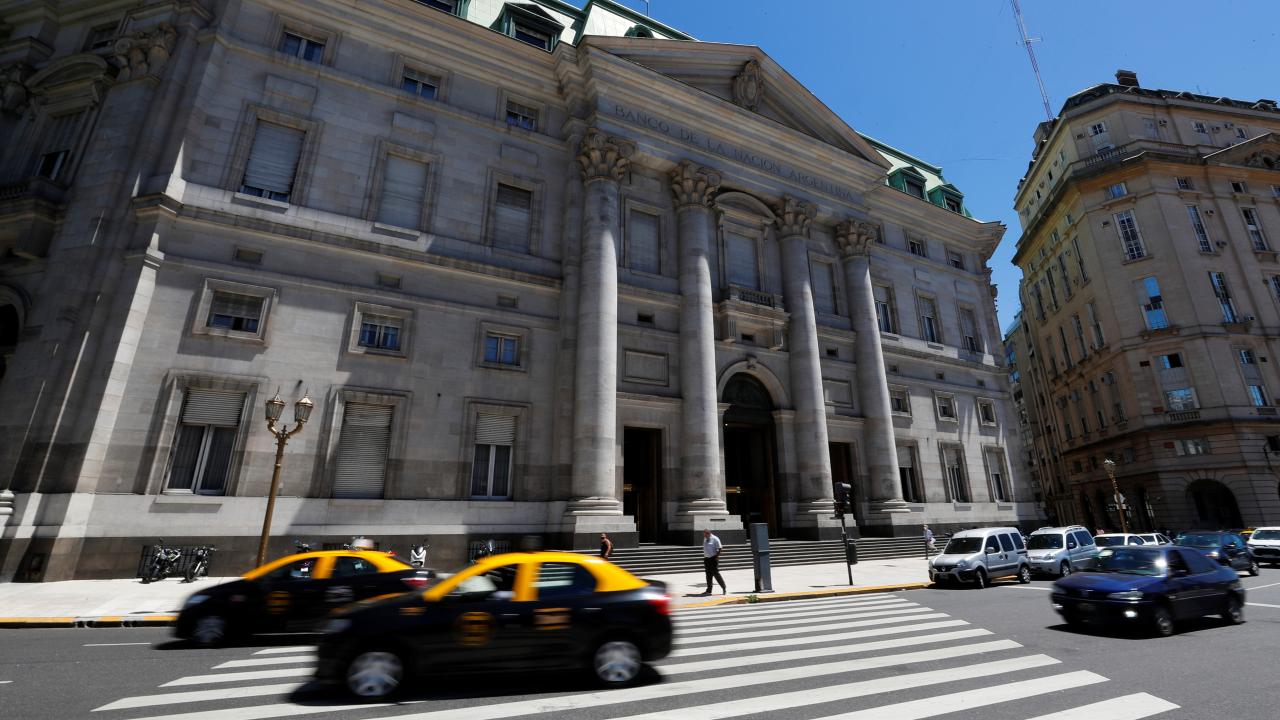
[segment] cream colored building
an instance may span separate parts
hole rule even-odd
[[[1051,462],[1060,460],[1071,485],[1072,501],[1057,508],[1063,519],[1111,529],[1121,527],[1120,511],[1131,528],[1230,527],[1280,523],[1280,429],[1276,407],[1280,402],[1280,130],[1280,113],[1274,100],[1246,101],[1141,87],[1134,72],[1119,71],[1115,82],[1086,89],[1067,100],[1058,118],[1037,128],[1033,158],[1014,201],[1025,228],[1013,261],[1024,271],[1020,290],[1032,368],[1023,368],[1044,421],[1035,431]],[[1112,459],[1122,502],[1117,501],[1104,463]]]
[[[701,42],[614,2],[414,0],[282,2],[273,0],[0,2],[3,182],[0,192],[0,334],[7,369],[0,381],[0,472],[3,574],[45,579],[129,575],[144,544],[217,542],[223,569],[241,568],[253,556],[276,450],[262,417],[264,402],[278,392],[287,404],[309,392],[317,408],[286,449],[271,554],[285,551],[294,537],[338,543],[360,533],[399,551],[430,535],[432,564],[458,564],[474,540],[542,535],[550,545],[593,547],[604,530],[618,542],[695,542],[705,527],[740,541],[745,523],[767,522],[775,535],[804,539],[837,537],[832,482],[853,484],[859,532],[917,536],[922,522],[942,529],[1034,518],[1027,491],[1006,460],[1017,453],[986,265],[1005,228],[974,220],[939,168],[857,134],[757,47]]]

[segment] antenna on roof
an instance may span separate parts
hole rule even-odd
[[[1018,26],[1020,37],[1019,43],[1025,47],[1038,85],[1047,119],[1052,121],[1054,117],[1050,102],[1031,43],[1043,41],[1040,37],[1032,38],[1028,36],[1018,0],[1010,0],[1014,16]]]
[[[650,0],[641,0],[644,2],[645,8],[644,14],[648,17],[650,16]]]

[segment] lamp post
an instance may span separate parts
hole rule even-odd
[[[257,556],[257,567],[265,564],[267,548],[275,502],[278,493],[285,446],[290,438],[302,429],[309,418],[315,404],[304,391],[304,397],[295,403],[294,410],[295,427],[290,430],[286,425],[276,426],[282,415],[285,404],[278,393],[265,403],[265,417],[268,429],[276,437],[277,445],[274,468]]]
[[[1105,459],[1104,464],[1112,486],[1117,509],[1117,514],[1120,520],[1122,532],[1128,533],[1124,509],[1124,499],[1119,490],[1114,471],[1115,463],[1112,459]]]

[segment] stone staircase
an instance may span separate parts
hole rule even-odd
[[[648,576],[699,572],[703,571],[701,546],[678,546],[641,543],[637,548],[616,548],[610,560],[634,574]],[[844,555],[840,540],[818,541],[770,539],[770,562],[773,567],[842,562]],[[862,538],[857,540],[858,561],[904,558],[924,557],[923,541],[917,537],[898,538]],[[726,545],[722,549],[720,569],[748,569],[752,567],[750,544]],[[945,545],[945,538],[938,537],[936,545],[940,548]],[[598,551],[577,551],[593,555]]]

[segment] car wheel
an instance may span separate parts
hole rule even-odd
[[[394,694],[399,688],[404,676],[404,664],[397,653],[383,650],[367,650],[357,654],[349,663],[346,674],[346,686],[351,693],[363,699],[384,699]]]
[[[1080,617],[1077,613],[1068,611],[1063,613],[1062,614],[1063,619],[1066,624],[1073,627],[1081,625],[1082,621]]]
[[[1167,637],[1172,635],[1174,631],[1174,625],[1173,618],[1169,610],[1164,607],[1156,607],[1153,612],[1152,617],[1154,628],[1157,634],[1162,637]]]
[[[1018,575],[1018,581],[1023,584],[1027,584],[1031,582],[1032,578],[1032,573],[1030,567],[1025,565],[1020,568]]]
[[[224,617],[214,614],[208,614],[197,618],[194,624],[191,636],[192,641],[199,645],[206,647],[215,647],[221,645],[227,640],[228,632],[228,623]]]
[[[1250,576],[1255,577],[1260,574],[1260,566],[1256,560],[1250,560],[1249,563],[1248,572]]]
[[[1069,563],[1064,561],[1060,567],[1060,577],[1066,577],[1072,573],[1072,569]]]
[[[972,585],[977,589],[984,589],[988,584],[988,579],[986,573],[983,569],[979,568],[975,573],[975,577]]]
[[[1235,625],[1241,624],[1245,622],[1243,607],[1241,602],[1236,596],[1228,596],[1225,608],[1222,614],[1223,619],[1229,623]]]
[[[639,648],[632,641],[615,639],[603,642],[596,650],[592,659],[592,669],[597,680],[608,687],[617,687],[626,685],[634,680],[639,675],[643,662]]]

